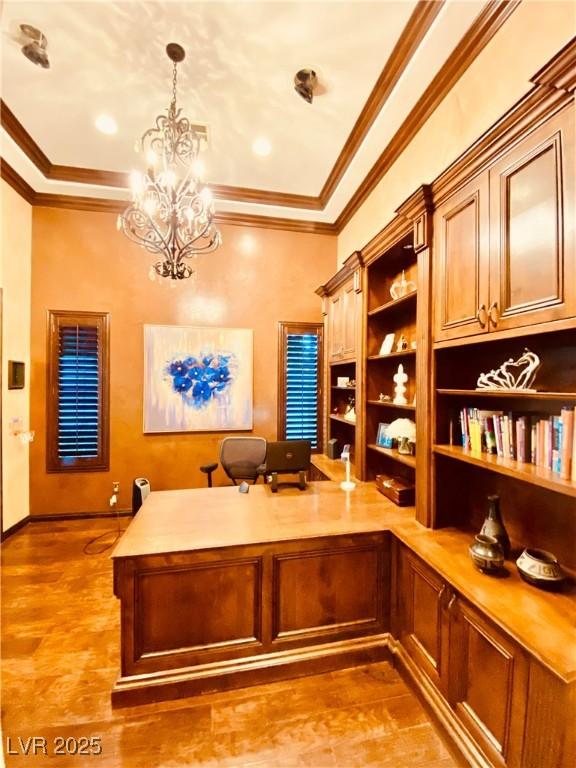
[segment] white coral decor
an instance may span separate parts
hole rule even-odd
[[[386,431],[387,436],[394,439],[399,439],[406,438],[411,442],[415,442],[416,436],[416,426],[413,420],[403,418],[399,418],[390,423]]]

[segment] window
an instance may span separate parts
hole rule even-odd
[[[48,326],[48,397],[47,430],[47,471],[52,472],[75,471],[103,471],[109,469],[109,319],[107,313],[50,311]]]
[[[322,366],[323,326],[317,323],[296,323],[280,322],[279,327],[279,362],[278,435],[279,439],[309,439],[313,450],[319,450],[321,446],[322,402],[321,374]]]

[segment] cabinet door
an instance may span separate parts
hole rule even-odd
[[[434,217],[435,245],[434,270],[434,337],[437,341],[479,334],[488,331],[489,236],[488,223],[489,206],[488,189],[488,172],[474,179],[438,207]]]
[[[405,649],[419,667],[431,680],[441,692],[446,693],[447,648],[448,632],[446,613],[444,609],[446,586],[441,578],[431,569],[407,550],[402,549],[400,555],[399,602],[401,614],[401,627],[400,638]]]
[[[335,360],[340,359],[343,351],[342,330],[343,307],[342,294],[340,293],[330,297],[329,316],[329,347],[331,360]]]
[[[357,295],[354,290],[353,282],[348,283],[350,284],[345,285],[342,291],[342,308],[343,346],[342,355],[346,358],[354,358],[356,354],[356,299]]]
[[[491,233],[490,256],[490,330],[500,330],[576,316],[576,275],[574,245],[574,108],[565,109],[527,137],[490,169],[490,221]]]
[[[451,612],[450,641],[450,691],[449,698],[458,718],[491,762],[496,765],[504,763],[511,768],[520,768],[528,687],[528,661],[521,649],[500,630],[487,621],[481,613],[464,601],[458,599]]]

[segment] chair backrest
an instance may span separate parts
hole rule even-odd
[[[311,442],[308,440],[286,440],[282,441],[268,442],[266,457],[266,472],[289,473],[295,473],[309,469],[311,453]]]
[[[234,481],[238,479],[257,480],[259,469],[266,459],[267,443],[265,439],[260,437],[227,437],[222,440],[220,448],[220,462],[227,475]]]
[[[137,478],[133,481],[132,504],[132,513],[135,514],[139,509],[150,492],[150,484],[147,478]]]

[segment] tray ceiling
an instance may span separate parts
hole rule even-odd
[[[53,165],[123,172],[139,166],[133,143],[169,103],[172,69],[163,49],[170,40],[183,44],[188,55],[179,70],[179,103],[188,117],[209,126],[210,146],[204,156],[208,183],[318,198],[348,140],[396,46],[408,35],[417,0],[331,2],[51,2],[4,2],[2,20],[2,99]],[[331,205],[257,206],[245,201],[234,206],[234,193],[229,193],[230,209],[333,221],[428,85],[486,4],[483,0],[452,0],[438,5],[439,12],[413,49],[404,51],[401,71],[363,141],[353,148]],[[124,198],[125,190],[46,179],[4,132],[2,154],[36,191]],[[46,34],[51,68],[44,70],[25,59],[15,38],[20,23],[36,25]],[[293,74],[303,66],[316,69],[322,90],[309,105],[293,91]],[[118,132],[110,137],[97,131],[94,120],[104,112],[118,123]],[[272,150],[266,158],[254,155],[252,141],[261,136],[268,138]]]

